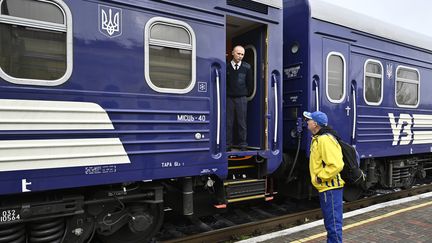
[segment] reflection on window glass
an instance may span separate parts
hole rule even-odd
[[[164,88],[184,89],[188,87],[191,81],[192,59],[191,61],[192,52],[189,50],[182,50],[173,48],[154,46],[150,46],[150,70],[150,79],[157,87]]]
[[[194,61],[193,54],[193,42],[190,31],[183,26],[176,24],[161,22],[157,22],[149,27],[148,46],[148,75],[151,83],[158,88],[165,89],[171,89],[184,90],[188,88],[192,82]]]
[[[337,55],[331,55],[328,59],[327,76],[328,80],[327,81],[327,87],[329,98],[336,101],[340,101],[343,98],[344,94],[344,63],[343,58]]]
[[[18,84],[20,79],[52,81],[61,79],[65,75],[67,68],[67,33],[64,12],[54,2],[48,1],[22,0],[5,0],[1,2],[0,21],[0,69],[7,75],[4,79],[17,79]],[[34,27],[36,22],[38,27]]]
[[[399,68],[397,72],[396,83],[396,100],[398,105],[402,105],[417,106],[419,99],[419,73],[415,70],[403,68]]]
[[[0,31],[2,35],[0,38],[0,66],[4,72],[10,76],[17,78],[25,78],[45,80],[56,80],[62,77],[66,70],[66,33],[61,32],[59,33],[34,29],[29,29],[25,27],[16,26],[4,24],[0,24]]]
[[[168,25],[164,24],[155,24],[151,29],[150,34],[151,32],[151,37],[152,39],[156,39],[174,42],[178,42],[186,44],[191,44],[191,39],[189,33],[183,28]]]
[[[43,21],[61,24],[64,24],[64,16],[60,8],[53,4],[46,2],[31,0],[3,0],[1,8],[1,14],[6,15],[22,18]]]
[[[366,64],[365,77],[364,86],[365,98],[367,102],[372,103],[378,103],[381,101],[382,93],[382,88],[383,76],[381,64],[374,62],[371,61]]]
[[[401,79],[408,79],[412,81],[417,82],[419,81],[419,77],[417,71],[408,69],[400,68],[399,70],[398,68],[397,76],[398,80]]]

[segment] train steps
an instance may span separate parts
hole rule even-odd
[[[228,204],[246,201],[251,200],[260,199],[268,201],[273,199],[273,194],[268,193],[267,186],[267,179],[238,179],[234,180],[227,180],[223,182],[224,191],[223,196],[224,198],[219,201],[224,202],[214,206],[217,208],[226,208]]]

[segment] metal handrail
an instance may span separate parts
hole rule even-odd
[[[356,116],[357,114],[356,107],[357,109],[356,104],[356,91],[354,85],[352,88],[353,98],[352,96],[353,104],[353,123],[352,138],[354,142],[355,137],[356,125]]]
[[[316,97],[315,97],[316,99],[316,111],[319,111],[319,86],[318,82],[316,78],[313,78],[313,81],[315,85],[316,93],[315,91]]]
[[[216,79],[216,84],[217,102],[217,125],[216,140],[216,144],[219,149],[220,142],[220,138],[221,114],[220,93],[220,78],[218,69],[215,69]]]
[[[277,83],[277,79],[275,74],[272,74],[272,76],[274,84],[274,101],[275,107],[274,132],[274,136],[273,141],[276,146],[277,141],[278,125],[278,118],[279,114],[278,109],[278,92]]]

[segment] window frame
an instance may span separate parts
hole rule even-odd
[[[253,100],[256,94],[257,88],[257,51],[254,45],[248,45],[244,47],[245,51],[248,49],[251,50],[254,56],[254,60],[253,81],[253,91],[250,97],[249,95],[247,98],[248,102],[249,101]]]
[[[72,73],[73,67],[73,27],[72,14],[68,6],[63,1],[59,0],[36,0],[34,1],[42,2],[54,5],[59,8],[62,12],[64,17],[64,24],[60,24],[56,23],[37,20],[29,19],[1,14],[1,7],[4,1],[5,0],[0,0],[0,23],[6,24],[23,26],[28,27],[66,33],[66,70],[63,76],[56,80],[31,79],[23,78],[19,78],[13,77],[9,75],[0,67],[0,78],[6,81],[14,84],[27,85],[50,86],[57,86],[62,84],[66,82],[70,77]]]
[[[196,38],[195,33],[190,25],[183,21],[162,17],[153,17],[147,21],[144,31],[144,75],[146,83],[148,84],[150,88],[157,92],[162,93],[185,94],[191,91],[195,87],[196,81]],[[183,48],[188,45],[183,43],[178,42],[174,42],[161,40],[150,40],[150,29],[156,24],[163,24],[183,28],[189,33],[191,42],[191,50],[192,52],[191,57],[192,61],[191,80],[189,86],[183,89],[167,88],[161,88],[157,86],[151,81],[150,74],[150,65],[149,58],[150,48],[151,42],[157,45],[165,47],[187,50]]]
[[[420,102],[420,97],[421,91],[420,93],[421,87],[421,80],[420,71],[416,68],[414,68],[402,65],[398,65],[395,72],[394,92],[394,96],[395,102],[398,107],[407,108],[416,108],[419,106]],[[401,81],[404,82],[409,83],[418,84],[417,94],[418,96],[417,104],[415,105],[407,105],[399,104],[397,101],[397,90],[398,74],[398,70],[402,68],[403,69],[404,69],[416,71],[418,75],[418,79],[417,83],[409,80]]]
[[[346,62],[345,58],[343,54],[339,52],[331,51],[333,52],[329,52],[326,59],[326,95],[328,100],[332,103],[341,103],[345,100],[346,94],[347,93],[346,90],[347,85],[346,82]],[[329,78],[328,80],[329,74],[329,58],[333,55],[337,56],[341,57],[341,58],[343,62],[343,94],[341,98],[342,99],[336,100],[332,99],[329,94]]]
[[[384,69],[382,64],[379,60],[371,59],[367,59],[365,62],[364,66],[363,93],[363,97],[366,104],[373,106],[380,106],[383,100],[384,90]],[[369,102],[366,98],[366,87],[365,89],[366,83],[366,72],[367,64],[369,63],[375,63],[380,65],[381,69],[381,96],[379,101],[377,102]],[[367,76],[369,77],[378,78],[378,74],[373,74],[377,76]],[[373,73],[368,73],[371,74]]]

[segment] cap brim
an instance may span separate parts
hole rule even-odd
[[[309,119],[312,119],[311,114],[310,112],[304,111],[303,114],[303,116]]]

